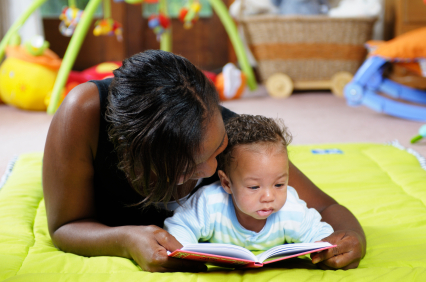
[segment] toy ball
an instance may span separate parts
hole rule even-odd
[[[8,46],[6,49],[6,58],[0,67],[0,97],[5,103],[21,109],[28,110],[45,111],[47,108],[46,100],[50,95],[53,88],[61,61],[57,55],[49,49],[45,48],[41,55],[35,56],[28,52],[26,46]]]
[[[227,63],[223,68],[223,71],[217,75],[215,85],[221,100],[230,100],[237,99],[241,97],[244,91],[246,84],[246,77],[236,66],[231,63]]]
[[[160,25],[158,17],[155,15],[151,15],[148,20],[148,26],[152,29]]]

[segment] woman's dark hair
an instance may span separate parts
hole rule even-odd
[[[237,146],[242,145],[261,143],[267,142],[272,143],[281,142],[285,149],[291,143],[292,137],[286,126],[284,124],[283,120],[279,119],[268,118],[260,115],[247,115],[243,114],[232,118],[228,120],[225,126],[228,137],[228,145],[222,153],[218,155],[218,169],[222,170],[229,175],[229,169],[231,161],[233,158],[232,154]]]
[[[218,96],[215,87],[207,77],[196,67],[185,58],[168,52],[157,50],[149,50],[137,54],[123,61],[123,65],[114,72],[114,77],[109,89],[108,102],[106,117],[111,124],[109,131],[110,140],[113,142],[119,158],[118,166],[126,175],[133,188],[146,198],[140,203],[146,206],[153,202],[168,202],[172,196],[177,196],[178,182],[180,175],[192,173],[196,166],[195,157],[202,147],[203,137],[210,119],[215,113],[220,113]],[[151,176],[155,174],[155,182]]]

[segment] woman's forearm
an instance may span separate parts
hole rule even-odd
[[[320,189],[301,171],[296,167],[293,163],[289,162],[289,170],[290,176],[289,181],[289,185],[293,186],[297,191],[300,198],[306,202],[308,207],[316,209],[321,215],[323,220],[331,225],[335,231],[340,230],[349,230],[354,231],[361,246],[362,258],[365,254],[366,248],[366,240],[364,232],[360,224],[353,214],[345,207],[339,204],[335,200]]]
[[[126,239],[128,226],[110,227],[97,222],[87,220],[83,220],[66,224],[57,229],[52,235],[52,240],[57,248],[63,251],[85,256],[116,256],[130,258],[126,245]]]

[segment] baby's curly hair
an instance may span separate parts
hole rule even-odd
[[[228,145],[224,151],[217,157],[218,163],[218,168],[228,174],[233,152],[238,145],[254,144],[266,142],[271,143],[281,142],[285,149],[291,143],[292,137],[282,119],[274,119],[259,115],[247,115],[243,114],[229,119],[225,126],[228,137]]]

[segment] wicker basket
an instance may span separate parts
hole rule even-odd
[[[243,28],[248,45],[257,61],[260,78],[263,82],[275,73],[286,73],[293,81],[317,81],[330,80],[335,73],[343,71],[354,74],[363,62],[367,53],[364,44],[367,40],[371,39],[373,27],[376,18],[333,18],[325,16],[300,16],[260,15],[258,16],[244,16],[239,19],[240,24]]]

